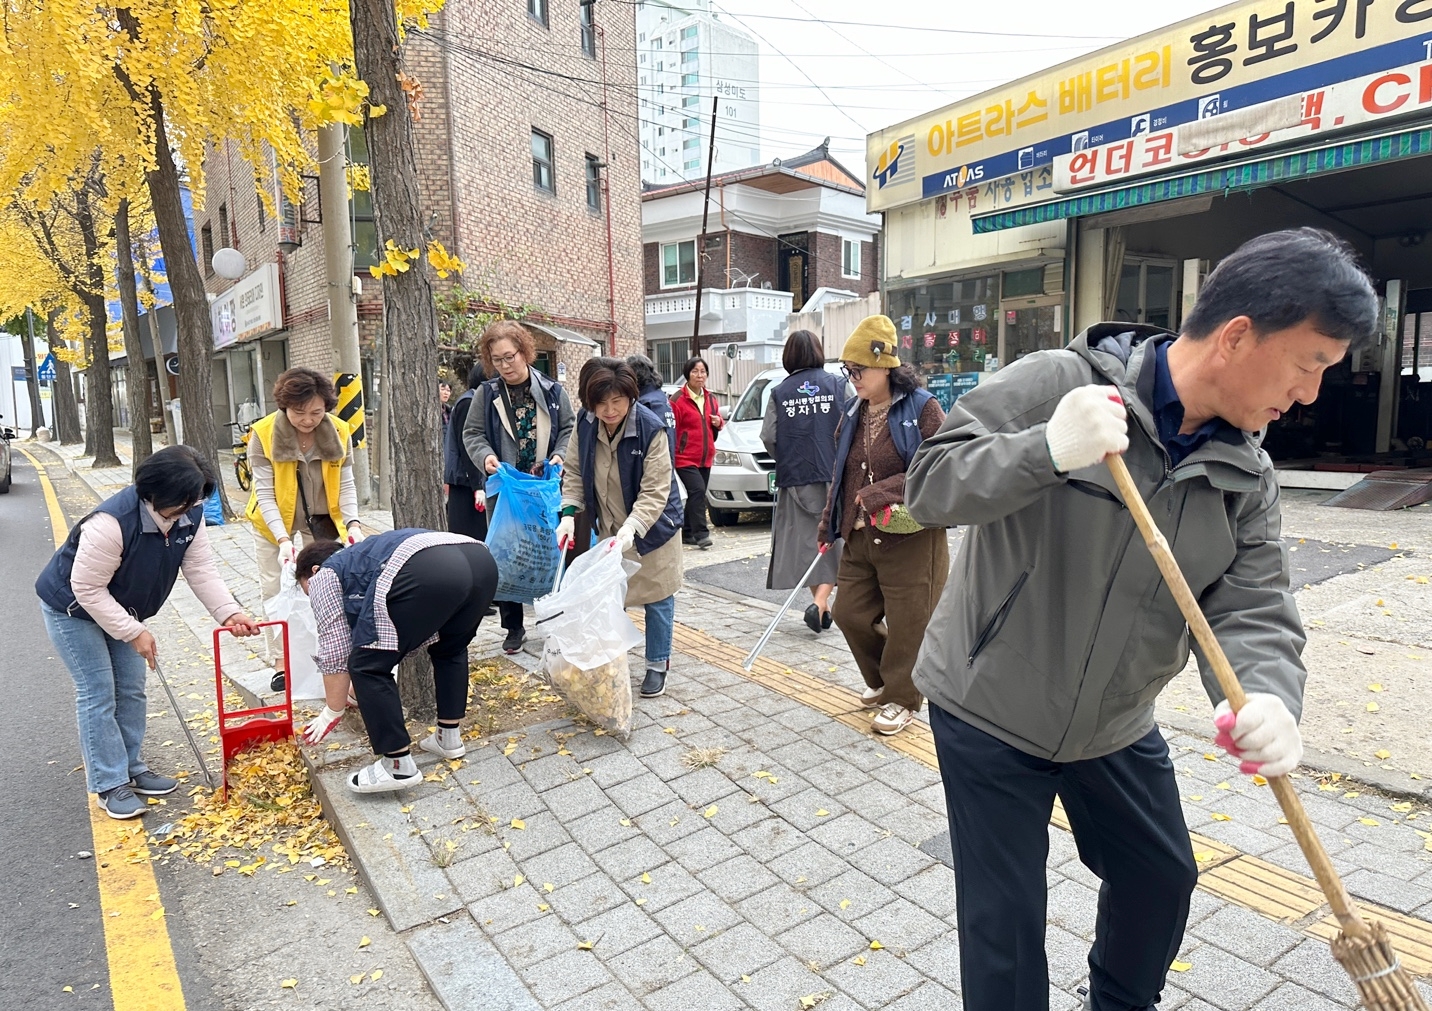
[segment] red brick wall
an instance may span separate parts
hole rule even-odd
[[[876,261],[875,242],[861,242],[861,275],[859,279],[845,277],[842,272],[842,240],[839,235],[815,231],[810,269],[811,293],[820,287],[829,287],[855,291],[861,297],[878,289],[878,265]]]

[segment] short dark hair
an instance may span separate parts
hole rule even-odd
[[[208,499],[217,487],[218,479],[210,462],[194,448],[187,445],[177,445],[162,448],[144,460],[136,470],[134,483],[139,497],[148,502],[157,510],[168,510],[183,506],[190,506]]]
[[[890,371],[889,378],[889,383],[892,394],[907,394],[926,385],[924,377],[910,363],[904,363]]]
[[[1377,295],[1353,248],[1337,236],[1325,230],[1304,227],[1268,233],[1249,240],[1220,262],[1207,279],[1181,329],[1181,334],[1195,340],[1207,337],[1227,321],[1240,316],[1248,316],[1261,337],[1308,321],[1324,336],[1357,346],[1368,340],[1377,329]]]
[[[322,565],[334,554],[346,547],[341,541],[322,539],[317,539],[305,546],[298,554],[295,560],[295,569],[299,578],[307,578],[313,568]]]
[[[335,408],[338,400],[337,391],[331,378],[311,368],[297,367],[286,370],[277,377],[273,390],[274,399],[280,409],[299,408],[316,396],[321,397],[328,413]]]
[[[440,379],[438,382],[438,387],[440,391],[443,387],[451,390],[451,383],[446,380]]]
[[[596,406],[615,395],[622,395],[635,402],[641,393],[635,372],[625,360],[606,357],[594,357],[587,360],[580,370],[578,388],[580,402],[585,410],[594,411]]]
[[[474,389],[485,381],[486,376],[481,362],[474,362],[467,373],[466,382],[468,389]]]
[[[782,364],[785,371],[792,374],[804,370],[823,367],[825,359],[823,343],[819,337],[811,331],[804,329],[799,329],[792,332],[787,339],[782,354]]]
[[[683,366],[682,373],[684,378],[689,380],[691,373],[698,364],[705,368],[709,376],[710,368],[703,358],[699,356],[693,356],[686,361]]]
[[[643,354],[635,354],[627,357],[626,362],[632,369],[636,376],[639,388],[642,393],[652,389],[660,389],[663,384],[662,379],[653,361],[647,356]]]

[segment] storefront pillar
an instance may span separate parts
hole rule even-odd
[[[1105,319],[1106,283],[1107,230],[1102,228],[1089,228],[1079,227],[1075,252],[1075,290],[1073,296],[1073,323],[1070,334],[1076,334]]]

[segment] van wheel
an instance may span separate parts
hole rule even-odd
[[[709,514],[713,525],[719,527],[725,527],[737,525],[739,521],[739,512],[733,510],[715,509],[709,509]]]

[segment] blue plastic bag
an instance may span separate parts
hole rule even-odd
[[[560,557],[555,535],[561,498],[561,470],[547,461],[541,477],[525,474],[506,463],[500,464],[497,472],[487,478],[486,489],[489,501],[497,497],[489,522],[486,544],[498,568],[499,580],[495,599],[530,604],[538,597],[550,593],[557,574]]]
[[[206,525],[215,526],[224,525],[225,521],[219,494],[217,486],[214,491],[204,504],[204,517]]]

